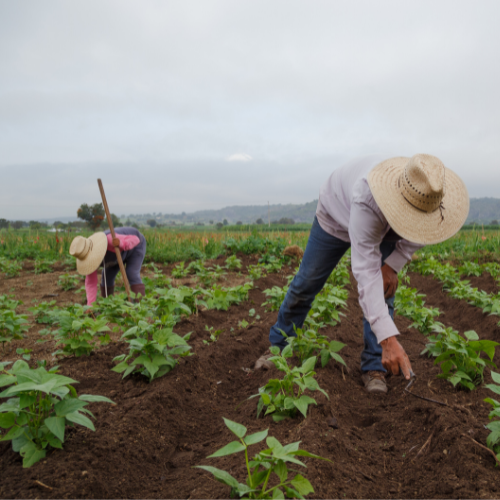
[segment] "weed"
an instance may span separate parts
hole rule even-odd
[[[203,343],[207,345],[211,343],[215,343],[218,339],[219,335],[224,331],[222,330],[215,330],[214,332],[214,327],[208,327],[208,325],[205,325],[205,329],[209,334],[210,332],[210,337],[208,341],[203,339]]]

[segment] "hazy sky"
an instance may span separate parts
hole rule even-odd
[[[278,203],[302,203],[316,198],[320,184],[346,159],[372,153],[409,156],[422,152],[436,155],[465,179],[471,196],[500,196],[500,29],[500,1],[488,1],[272,0],[180,1],[0,0],[0,218],[39,218],[73,215],[80,204],[100,201],[96,178],[102,177],[113,213],[176,212],[236,205]]]

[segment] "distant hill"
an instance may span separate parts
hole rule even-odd
[[[245,224],[253,223],[260,218],[266,223],[268,219],[268,206],[258,205],[256,206],[232,206],[223,208],[219,210],[204,210],[191,213],[172,214],[154,213],[131,215],[121,215],[120,219],[123,224],[128,220],[145,225],[147,220],[154,219],[161,224],[167,224],[173,222],[177,224],[190,224],[198,222],[206,224],[221,222],[226,219],[230,225],[240,221]],[[289,217],[298,223],[312,223],[317,205],[317,199],[305,204],[270,205],[269,212],[271,221]],[[472,198],[469,216],[466,223],[490,224],[493,220],[500,221],[500,198]]]

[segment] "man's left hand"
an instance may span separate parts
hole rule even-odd
[[[394,296],[398,286],[398,276],[396,272],[392,268],[386,264],[384,264],[381,269],[382,270],[384,293],[384,298],[386,299],[390,298]]]

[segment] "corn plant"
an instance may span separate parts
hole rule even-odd
[[[286,498],[302,498],[310,493],[314,493],[314,489],[308,480],[300,474],[296,474],[293,478],[289,480],[289,470],[287,464],[307,466],[296,457],[306,457],[324,460],[328,460],[303,450],[299,450],[300,441],[283,446],[275,437],[268,437],[268,429],[248,435],[246,427],[236,422],[224,418],[225,425],[239,439],[230,443],[206,458],[212,458],[221,457],[237,453],[244,452],[247,476],[246,484],[241,483],[226,471],[210,466],[195,466],[212,474],[215,479],[231,488],[230,497],[234,498],[236,496],[254,499]],[[249,446],[259,443],[265,440],[268,448],[261,451],[250,460],[248,450]]]
[[[492,410],[489,414],[490,423],[485,426],[491,431],[487,438],[487,445],[496,455],[498,460],[500,460],[500,402],[491,398],[486,398],[484,401],[492,406]],[[492,391],[496,394],[500,395],[500,374],[491,370],[491,376],[493,380],[494,384],[487,384],[485,387]]]
[[[287,345],[281,353],[278,347],[274,346],[269,349],[274,356],[269,358],[279,370],[285,373],[283,379],[272,379],[264,386],[260,388],[257,394],[250,396],[250,398],[259,397],[257,409],[257,419],[265,406],[266,408],[265,415],[272,414],[273,420],[277,422],[287,418],[296,416],[297,410],[306,418],[309,404],[316,404],[316,400],[304,394],[306,390],[319,391],[328,398],[327,392],[320,388],[317,382],[314,378],[315,373],[313,370],[316,363],[316,357],[309,358],[303,362],[301,366],[291,368],[286,360],[294,355],[291,346]]]
[[[72,274],[66,273],[58,277],[60,278],[59,279],[58,284],[63,290],[68,291],[74,289],[75,289],[80,285],[81,281],[81,277],[76,274]]]
[[[446,328],[436,324],[435,331],[437,335],[428,337],[429,342],[422,353],[436,357],[435,364],[440,364],[442,373],[437,377],[449,380],[455,388],[458,385],[472,390],[483,381],[483,374],[485,366],[496,367],[493,361],[496,346],[500,343],[488,340],[480,340],[476,332],[472,331],[464,332],[465,338],[451,327]],[[483,351],[489,359],[480,358]]]
[[[150,382],[170,372],[178,362],[174,356],[188,356],[191,348],[187,342],[191,334],[191,332],[181,337],[173,332],[171,328],[158,328],[158,325],[141,322],[136,326],[131,328],[121,336],[129,345],[129,353],[115,357],[113,361],[120,362],[111,370],[123,374],[122,379],[134,372],[147,376]]]
[[[19,360],[8,370],[7,366],[11,363],[0,363],[0,387],[8,387],[0,393],[0,398],[10,398],[0,405],[0,428],[7,432],[1,437],[1,441],[11,441],[13,450],[23,456],[23,467],[30,467],[45,457],[49,448],[61,449],[64,442],[66,426],[83,425],[94,432],[95,428],[89,417],[94,418],[93,414],[84,407],[90,402],[101,402],[114,403],[106,397],[86,394],[78,396],[73,384],[79,383],[76,380],[57,374],[57,366],[48,371],[42,366],[32,370],[25,361]]]

